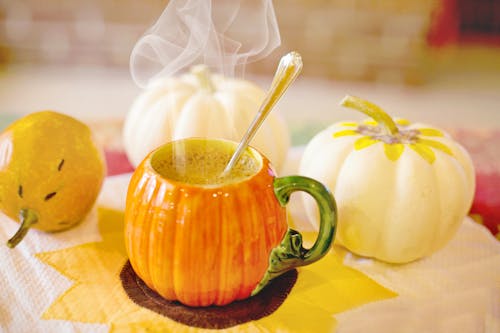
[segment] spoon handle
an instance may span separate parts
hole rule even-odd
[[[294,80],[295,80],[302,68],[302,60],[300,54],[296,52],[290,52],[281,58],[266,98],[261,105],[257,114],[251,124],[225,168],[222,175],[226,175],[234,166],[245,149],[253,138],[267,116],[276,103]]]

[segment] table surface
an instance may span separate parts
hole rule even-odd
[[[163,331],[192,331],[186,327],[142,309],[129,300],[120,288],[119,271],[126,258],[120,251],[121,214],[130,168],[123,156],[120,137],[121,122],[138,91],[123,72],[104,70],[20,68],[0,75],[0,127],[23,114],[42,109],[56,109],[83,119],[93,126],[107,150],[108,163],[112,166],[96,206],[82,224],[66,232],[53,234],[31,231],[22,245],[13,250],[0,246],[0,283],[5,289],[0,295],[0,330],[7,332],[96,332],[144,330]],[[454,239],[441,251],[425,259],[405,265],[391,265],[356,256],[336,246],[326,259],[300,270],[298,282],[283,307],[265,319],[238,326],[230,330],[236,332],[272,331],[297,332],[321,331],[358,332],[500,332],[500,244],[488,230],[467,217]],[[448,128],[476,154],[476,166],[485,175],[498,174],[500,169],[498,141],[500,126],[500,94],[486,84],[479,90],[452,84],[435,87],[408,88],[302,80],[282,100],[279,110],[290,125],[295,146],[290,152],[284,173],[294,172],[304,144],[319,129],[335,121],[361,118],[348,115],[336,105],[345,93],[352,93],[385,105],[388,111],[400,110],[399,115]],[[306,222],[300,202],[292,198],[291,217],[300,230],[311,231],[312,227]],[[5,240],[16,231],[17,224],[0,214],[0,237]],[[484,200],[498,215],[498,201],[491,203],[492,197],[498,199],[498,186]],[[491,190],[492,178],[482,180],[486,190]],[[257,78],[265,85],[267,78]]]
[[[446,247],[429,257],[404,265],[392,265],[357,256],[336,245],[325,258],[316,263],[299,269],[299,279],[282,307],[268,317],[231,328],[228,332],[259,332],[280,330],[284,332],[427,332],[497,332],[500,327],[500,243],[484,228],[467,217],[454,238]],[[13,250],[4,246],[0,247],[0,260],[2,267],[0,282],[4,288],[0,296],[0,330],[8,332],[130,332],[135,330],[158,332],[194,332],[191,329],[138,306],[128,298],[121,287],[119,273],[125,262],[122,231],[125,194],[130,174],[107,177],[95,209],[81,224],[69,231],[53,234],[31,231],[21,245]],[[306,240],[314,236],[307,231],[312,229],[305,220],[300,200],[292,197],[290,211],[294,226],[305,234]],[[0,214],[0,239],[6,239],[15,232],[18,225]],[[300,152],[291,155],[298,157]]]

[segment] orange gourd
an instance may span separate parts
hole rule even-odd
[[[177,300],[191,306],[223,305],[249,297],[266,273],[272,249],[279,245],[287,230],[286,211],[276,198],[272,184],[274,172],[267,159],[263,158],[263,166],[251,181],[213,186],[193,186],[165,179],[155,172],[151,165],[151,153],[137,168],[129,184],[125,215],[125,242],[131,265],[138,276],[151,288],[168,300]]]

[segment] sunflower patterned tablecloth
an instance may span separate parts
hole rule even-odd
[[[467,218],[453,240],[442,250],[430,257],[405,265],[392,265],[358,257],[337,246],[323,259],[312,265],[300,268],[297,281],[284,303],[272,314],[261,319],[229,328],[227,332],[478,332],[500,332],[500,243],[486,229]],[[215,332],[186,326],[132,303],[123,289],[119,275],[126,261],[122,233],[124,200],[130,174],[126,174],[107,178],[95,208],[78,227],[62,233],[48,234],[32,230],[18,247],[10,249],[6,246],[0,246],[1,271],[0,276],[0,332]],[[19,225],[0,214],[0,240],[4,243]],[[291,216],[297,228],[307,231],[308,227],[302,220],[300,201],[292,196]],[[315,236],[310,232],[305,232],[306,239]]]

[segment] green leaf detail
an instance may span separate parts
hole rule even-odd
[[[365,148],[378,142],[378,140],[372,138],[367,136],[363,136],[354,142],[354,146],[355,150],[360,150]]]
[[[294,267],[298,267],[303,265],[305,250],[302,246],[302,237],[300,233],[292,229],[288,229],[281,243],[276,247],[272,249],[269,259],[269,266],[263,278],[252,292],[252,296],[258,293],[273,279]]]
[[[346,136],[359,135],[359,133],[355,130],[341,130],[343,131],[339,131],[333,134],[333,138],[336,138]]]
[[[393,161],[397,161],[400,157],[404,150],[404,145],[400,143],[390,144],[385,143],[384,146],[384,150],[385,154],[389,160]]]
[[[420,143],[414,143],[416,144],[411,144],[409,145],[411,149],[412,149],[416,152],[429,163],[432,164],[435,160],[435,154],[432,149],[431,149],[425,145]]]

